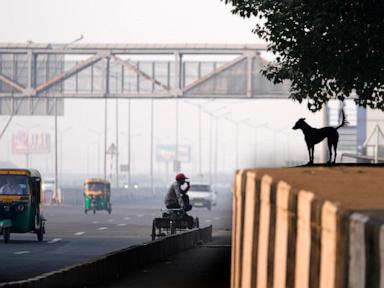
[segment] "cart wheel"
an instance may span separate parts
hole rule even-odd
[[[152,236],[152,241],[156,239],[156,227],[155,222],[156,224],[155,218],[153,221],[152,227],[152,231],[151,238]]]
[[[4,227],[3,232],[4,243],[8,243],[10,239],[10,228],[5,228]]]
[[[171,234],[175,234],[176,232],[176,225],[175,221],[170,221],[170,230]]]
[[[194,219],[194,226],[195,228],[199,228],[199,219],[200,218],[196,217]]]

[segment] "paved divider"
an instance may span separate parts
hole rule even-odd
[[[169,256],[183,251],[196,246],[203,242],[207,242],[212,241],[212,226],[204,228],[196,229],[173,235],[140,245],[130,247],[126,249],[111,253],[88,262],[71,266],[55,271],[47,273],[41,275],[27,280],[4,283],[0,284],[0,287],[16,287],[21,288],[40,287],[44,288],[79,287],[89,287],[95,285],[100,285],[137,271],[141,268],[148,264],[163,260]]]
[[[236,173],[234,189],[232,249],[231,288],[241,288],[254,287],[261,288],[343,288],[384,287],[384,209],[354,209],[338,201],[326,199],[322,193],[307,191],[292,177],[287,181],[263,170],[240,170]],[[361,197],[364,197],[365,190],[361,190]]]

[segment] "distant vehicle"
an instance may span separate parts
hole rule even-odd
[[[123,185],[124,189],[130,189],[128,188],[138,189],[140,187],[138,183],[135,182],[131,183],[131,187],[129,187],[129,184],[125,182]]]
[[[42,189],[43,195],[42,202],[46,204],[52,204],[56,203],[57,204],[61,204],[63,200],[62,197],[61,190],[59,187],[57,192],[55,189],[56,189],[56,183],[55,178],[45,178],[44,180],[43,178]]]
[[[216,206],[216,202],[217,194],[212,188],[211,185],[207,184],[191,184],[191,185],[190,189],[188,193],[190,200],[190,204],[195,207],[205,207],[209,210],[211,210],[212,206]]]
[[[110,182],[102,179],[96,179],[92,178],[90,179],[86,179],[84,185],[84,209],[85,215],[88,211],[92,211],[94,215],[97,210],[106,210],[110,215],[112,211],[112,205],[110,201],[111,193],[111,187]]]
[[[43,181],[42,186],[43,198],[43,202],[47,203],[51,203],[54,194],[55,186],[55,179],[53,178],[45,178]]]
[[[5,244],[9,242],[11,233],[22,233],[31,232],[37,234],[37,240],[41,242],[43,240],[45,232],[45,219],[42,214],[41,199],[41,175],[37,170],[31,169],[0,169],[0,232],[3,236]]]

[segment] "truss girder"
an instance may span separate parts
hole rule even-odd
[[[287,98],[289,93],[289,84],[275,85],[263,78],[260,71],[266,61],[261,59],[258,51],[266,49],[260,45],[207,45],[199,44],[191,45],[152,44],[145,45],[97,44],[71,45],[65,48],[59,44],[44,45],[40,44],[22,45],[0,44],[0,97],[21,97],[30,96],[65,98],[167,98],[179,97],[190,98]],[[232,54],[233,58],[229,60],[185,60],[183,56],[188,54],[216,56]],[[132,54],[136,56],[140,54],[147,56],[152,53],[154,61],[126,59],[120,56]],[[162,60],[159,54],[165,54],[173,56],[174,60]],[[24,53],[28,56],[27,61],[19,60],[25,58],[17,56]],[[61,57],[40,57],[40,55],[53,55],[61,55]],[[77,54],[83,60],[71,60]],[[28,83],[27,88],[18,83]],[[25,67],[19,71],[17,67]],[[86,53],[89,58],[84,58]]]

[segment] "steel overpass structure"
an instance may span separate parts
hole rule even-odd
[[[266,50],[266,45],[258,44],[48,44],[28,43],[24,44],[0,43],[0,114],[52,115],[52,102],[62,103],[61,98],[126,98],[145,99],[182,98],[264,99],[287,99],[289,92],[289,83],[275,85],[263,77],[260,71],[268,62],[260,56],[260,52]],[[228,55],[232,55],[231,60],[220,60],[220,57],[228,59]],[[216,60],[203,60],[213,56]]]
[[[276,85],[266,79],[260,72],[269,62],[261,57],[261,52],[268,50],[266,44],[85,44],[73,43],[69,44],[39,43],[0,43],[0,115],[48,115],[55,116],[55,127],[57,126],[57,116],[64,114],[64,99],[197,99],[206,98],[229,99],[288,99],[290,86],[288,81]],[[357,146],[357,137],[356,126],[339,129],[346,140],[341,143],[345,150],[355,150]],[[323,126],[328,125],[335,113],[324,108],[323,119]],[[55,139],[57,144],[57,129],[55,128]]]

